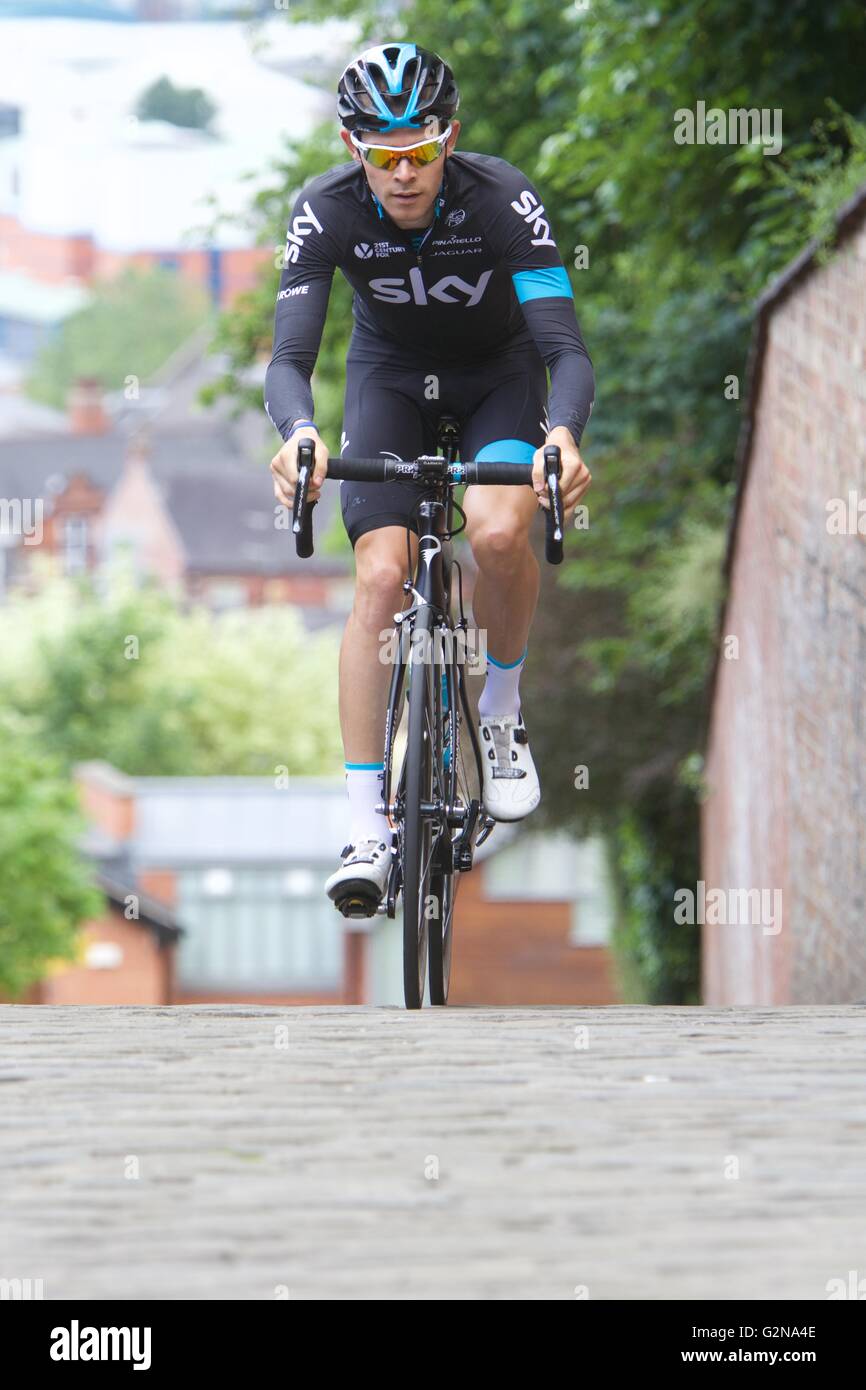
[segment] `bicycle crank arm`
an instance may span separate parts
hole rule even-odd
[[[472,836],[480,809],[480,804],[477,798],[472,798],[470,804],[461,833],[453,843],[452,848],[454,870],[461,872],[466,872],[472,868],[473,853]]]

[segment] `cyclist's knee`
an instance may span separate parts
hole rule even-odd
[[[400,538],[384,534],[384,528],[361,536],[355,546],[356,581],[355,602],[355,613],[365,625],[377,628],[393,624],[393,615],[403,607],[405,596],[402,585],[405,579],[407,561],[405,531]]]
[[[526,525],[519,518],[491,521],[475,530],[470,536],[470,542],[474,557],[480,569],[499,571],[517,567],[524,563],[525,551],[529,544]]]

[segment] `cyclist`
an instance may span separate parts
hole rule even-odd
[[[540,789],[519,700],[519,682],[541,579],[528,534],[537,506],[549,506],[543,474],[543,445],[561,447],[563,517],[567,522],[592,479],[577,449],[594,400],[594,371],[576,319],[572,291],[540,196],[523,172],[499,157],[455,152],[459,95],[451,69],[438,54],[407,42],[369,48],[346,66],[338,82],[338,115],[351,161],[333,167],[301,189],[291,214],[276,306],[273,351],[264,386],[265,408],[284,442],[270,464],[277,501],[291,507],[297,478],[297,445],[304,435],[315,440],[315,466],[308,497],[318,500],[329,453],[314,424],[310,379],[319,350],[334,269],[338,266],[353,289],[353,328],[347,359],[341,454],[408,459],[436,451],[436,419],[444,411],[460,419],[462,458],[534,462],[534,489],[467,487],[463,503],[467,538],[478,566],[472,614],[487,643],[487,674],[479,705],[479,732],[484,758],[483,805],[496,820],[518,821],[539,805]],[[415,562],[418,532],[411,510],[421,489],[401,483],[364,484],[342,481],[340,506],[355,559],[356,590],[340,653],[340,713],[351,827],[340,865],[324,886],[335,901],[355,886],[381,900],[391,863],[392,835],[387,818],[374,808],[381,798],[383,724],[391,670],[380,658],[381,641],[405,601],[406,527]]]

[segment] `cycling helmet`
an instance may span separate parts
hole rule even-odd
[[[409,43],[391,43],[367,49],[347,66],[339,79],[337,111],[344,128],[353,131],[364,129],[381,133],[397,129],[423,127],[428,117],[437,116],[446,124],[456,112],[459,102],[459,93],[451,69],[436,53]]]

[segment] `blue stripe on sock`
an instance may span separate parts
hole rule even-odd
[[[498,661],[489,654],[487,656],[487,661],[500,669],[512,669],[525,660],[528,650],[528,645],[524,650],[523,654],[516,661],[509,663],[503,663]]]
[[[383,770],[384,765],[383,761],[376,763],[344,763],[345,770]]]

